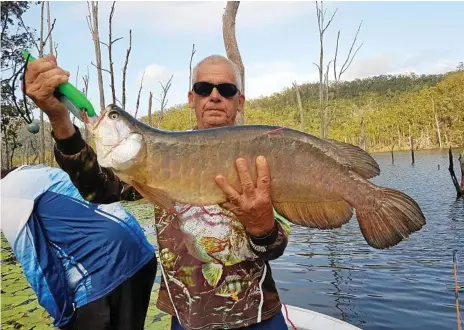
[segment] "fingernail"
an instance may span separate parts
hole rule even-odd
[[[265,157],[261,155],[257,157],[257,162],[262,163],[260,164],[264,164],[266,161]]]

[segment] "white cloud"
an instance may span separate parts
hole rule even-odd
[[[289,61],[273,61],[271,62],[264,62],[251,64],[246,68],[246,81],[245,79],[246,97],[249,99],[256,98],[262,96],[267,96],[280,91],[287,87],[292,87],[292,82],[296,81],[299,84],[317,80],[318,75],[315,69],[306,73],[294,63]]]
[[[145,28],[153,31],[166,33],[187,31],[192,32],[203,32],[222,27],[222,18],[226,5],[226,1],[161,1],[122,1],[116,3],[114,20],[118,25],[130,28]],[[237,22],[238,28],[247,27],[264,27],[275,22],[310,14],[315,11],[315,6],[313,2],[299,1],[292,2],[288,1],[242,1],[237,12]],[[70,19],[82,19],[88,14],[86,3],[79,3],[65,9]],[[99,17],[108,17],[112,2],[99,2]]]

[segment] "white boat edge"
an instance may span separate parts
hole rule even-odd
[[[338,319],[321,313],[293,306],[287,304],[283,304],[282,311],[286,322],[289,329],[296,330],[360,330],[362,329]]]

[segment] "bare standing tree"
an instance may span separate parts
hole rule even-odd
[[[303,109],[301,100],[300,91],[296,81],[294,81],[293,84],[294,87],[296,92],[298,105],[299,109],[300,117],[300,130],[303,131],[304,129],[304,122]]]
[[[165,85],[163,85],[160,81],[161,89],[162,87],[161,95],[161,99],[157,99],[160,103],[160,113],[157,126],[159,129],[164,116],[164,111],[168,101],[167,96],[169,90],[171,86],[171,83],[173,76],[172,74],[171,77]]]
[[[320,138],[326,138],[327,136],[326,128],[325,111],[326,106],[324,100],[324,43],[324,34],[327,29],[333,20],[334,17],[338,10],[336,9],[329,20],[326,24],[324,23],[326,14],[326,10],[323,9],[323,2],[321,2],[320,8],[316,0],[316,6],[317,20],[319,31],[320,50],[319,59],[319,64],[313,63],[318,69],[319,75],[319,86],[320,126]]]
[[[134,116],[134,118],[137,118],[138,108],[139,110],[140,98],[141,92],[143,87],[143,83],[145,72],[145,70],[142,75],[140,86],[137,98],[136,104],[136,108]]]
[[[129,30],[129,46],[126,53],[125,63],[124,63],[122,79],[122,108],[125,109],[126,103],[126,75],[129,58],[130,52],[131,52],[132,38],[131,30]]]
[[[105,103],[103,83],[102,70],[102,66],[101,53],[99,33],[98,16],[98,1],[87,1],[89,15],[86,17],[89,29],[91,33],[94,44],[95,53],[96,59],[96,65],[92,63],[97,69],[97,73],[98,83],[100,95],[100,108],[103,109],[105,108]]]
[[[148,113],[148,122],[150,126],[153,126],[152,113],[152,103],[153,95],[151,91],[150,90],[149,96]]]
[[[189,69],[189,91],[193,90],[192,89],[192,79],[191,74],[192,76],[192,65],[193,57],[195,53],[195,44],[193,44],[192,49],[190,60]],[[193,125],[192,116],[193,109],[188,108],[190,109],[189,110],[190,116],[189,114],[190,122],[190,129],[193,129]]]
[[[242,83],[242,88],[241,93],[245,95],[245,83],[244,68],[238,46],[235,33],[235,25],[236,17],[240,1],[227,1],[227,3],[223,17],[223,38],[226,52],[229,59],[238,65],[240,71]],[[235,122],[238,125],[244,125],[244,111],[240,111],[237,115]]]
[[[108,71],[110,75],[110,84],[112,95],[112,103],[116,105],[116,93],[114,75],[114,68],[113,64],[114,64],[112,57],[112,50],[113,44],[122,39],[122,37],[113,40],[112,37],[112,21],[114,14],[115,4],[115,0],[112,5],[109,17],[109,36],[108,43],[107,43],[100,41],[100,43],[106,46],[108,50],[109,60],[109,67],[110,69]],[[108,70],[103,70],[106,71]]]
[[[50,1],[48,1],[47,4],[47,15],[48,35],[49,51],[52,55],[54,54],[53,50],[52,27],[51,17],[50,6]],[[54,166],[53,145],[51,131],[51,126],[49,126],[49,133],[51,134],[48,134],[50,141],[49,148],[50,146],[50,164]],[[54,21],[53,24],[55,23]]]
[[[39,159],[41,164],[45,164],[45,143],[44,114],[42,110],[40,110],[40,155]],[[44,38],[44,7],[45,3],[43,1],[41,4],[41,17],[40,30],[39,51],[39,57],[42,58],[44,54],[44,45],[45,47]]]

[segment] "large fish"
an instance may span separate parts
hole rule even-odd
[[[409,196],[399,191],[374,185],[368,180],[380,173],[379,166],[369,154],[356,146],[332,140],[325,140],[293,129],[263,125],[250,125],[215,128],[181,132],[167,131],[153,128],[137,120],[116,105],[108,105],[98,118],[86,121],[86,126],[95,139],[97,158],[101,166],[111,168],[120,179],[130,184],[148,200],[166,209],[173,209],[174,202],[196,205],[212,205],[227,201],[226,196],[214,181],[216,175],[223,174],[237,191],[242,191],[234,160],[240,157],[247,159],[252,179],[257,180],[255,161],[259,155],[265,156],[270,167],[272,204],[277,212],[295,224],[312,228],[331,229],[340,227],[351,219],[354,208],[362,234],[370,246],[377,248],[387,248],[395,245],[425,224],[425,218],[418,204]]]

